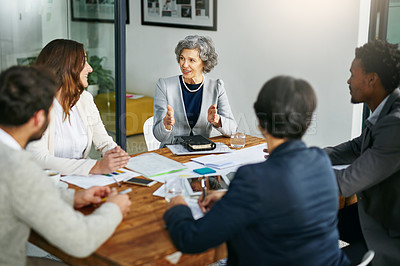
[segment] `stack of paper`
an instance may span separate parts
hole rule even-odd
[[[192,198],[188,196],[185,194],[181,195],[183,196],[189,208],[190,208],[194,219],[196,220],[204,216],[204,214],[201,210],[199,205],[198,204],[197,198]],[[163,197],[165,197],[165,185],[163,185],[153,193],[154,196]]]
[[[204,165],[208,167],[219,169],[223,169],[232,166],[233,166],[237,163],[236,162],[232,160],[235,158],[231,158],[227,156],[209,155],[208,156],[204,156],[196,158],[192,158],[191,160]]]
[[[71,175],[63,176],[62,175],[61,180],[74,185],[81,187],[85,189],[89,188],[93,186],[103,186],[115,183],[113,177],[119,182],[129,179],[136,176],[137,176],[141,175],[125,169],[120,169],[109,175],[95,175],[83,176]]]
[[[219,155],[209,155],[190,159],[211,168],[220,169],[241,165],[252,163],[256,163],[265,161],[264,155],[267,155],[263,151],[267,144],[261,144],[255,146],[235,151],[231,153]]]
[[[187,168],[182,164],[171,159],[165,157],[156,153],[146,153],[141,155],[131,158],[128,163],[126,167],[132,170],[140,173],[146,177],[150,178],[153,177],[170,173],[179,171]]]

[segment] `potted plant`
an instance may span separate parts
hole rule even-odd
[[[94,97],[98,93],[103,93],[115,90],[114,89],[114,78],[111,70],[104,69],[101,64],[105,57],[99,57],[95,55],[91,55],[93,56],[88,57],[88,62],[91,66],[93,70],[88,77],[88,83],[89,85],[87,89]]]

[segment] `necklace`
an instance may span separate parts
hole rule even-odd
[[[203,80],[199,87],[197,89],[193,90],[189,89],[183,79],[183,76],[181,76],[182,82],[187,91],[192,92],[190,93],[197,92],[199,90],[200,90],[204,83],[204,77],[203,75]]]

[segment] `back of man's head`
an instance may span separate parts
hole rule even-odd
[[[361,47],[355,49],[356,59],[361,59],[361,63],[366,73],[377,73],[385,90],[390,93],[399,86],[400,82],[400,52],[397,44],[391,44],[385,41],[380,40],[377,40],[366,43]]]
[[[57,90],[56,80],[54,74],[44,67],[40,67],[14,66],[1,73],[0,78],[0,125],[5,126],[19,126],[25,124],[38,110],[44,110],[47,114],[52,103],[55,94]]]

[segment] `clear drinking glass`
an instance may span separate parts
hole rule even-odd
[[[183,183],[183,178],[177,177],[175,178],[170,178],[166,179],[164,184],[165,186],[165,199],[169,202],[170,199],[176,196],[181,195],[182,195],[184,190]]]
[[[231,147],[234,148],[243,148],[245,145],[245,134],[241,132],[237,132],[233,134],[232,133],[230,143],[231,141]]]

